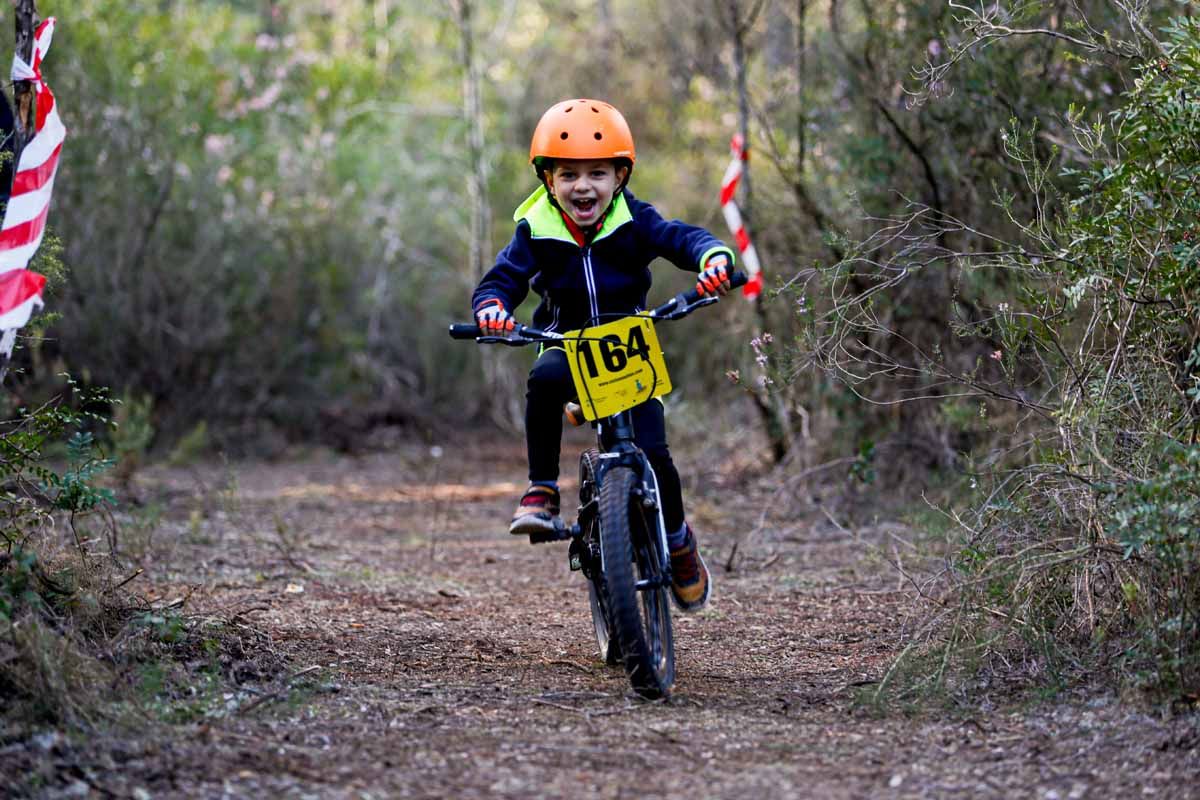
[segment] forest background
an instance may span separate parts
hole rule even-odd
[[[914,654],[913,682],[944,684],[950,650],[966,665],[1054,679],[1097,674],[1187,699],[1200,690],[1200,585],[1196,565],[1200,351],[1196,309],[1200,150],[1198,8],[1181,0],[1073,0],[1003,3],[723,0],[680,2],[454,0],[434,8],[404,0],[195,1],[39,3],[61,21],[47,69],[70,133],[39,269],[50,275],[46,310],[20,345],[3,402],[11,420],[49,399],[105,387],[120,425],[105,445],[131,459],[186,447],[236,455],[279,456],[295,441],[356,448],[383,426],[408,437],[441,437],[464,422],[514,430],[528,354],[485,351],[448,340],[446,323],[467,318],[470,289],[513,230],[509,212],[537,185],[527,162],[528,137],[544,108],[568,96],[609,99],[627,114],[639,146],[632,189],[664,212],[725,235],[717,197],[732,134],[744,131],[753,155],[739,198],[766,271],[768,292],[757,307],[737,298],[665,339],[676,391],[670,401],[675,430],[693,430],[717,408],[728,447],[761,442],[760,470],[781,484],[832,463],[858,490],[936,489],[952,501],[937,514],[948,542],[940,567],[915,580],[937,612]],[[663,297],[689,285],[688,276],[660,264],[655,288]]]

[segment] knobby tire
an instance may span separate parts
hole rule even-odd
[[[647,523],[639,499],[633,492],[639,480],[629,467],[614,467],[606,473],[600,493],[599,517],[605,581],[611,619],[624,659],[626,672],[635,691],[646,699],[657,699],[666,696],[674,679],[674,656],[667,589],[662,587],[639,592],[636,585],[639,577],[644,579],[656,576],[660,570],[656,561],[658,548],[652,540],[657,536],[655,525]]]
[[[595,635],[600,656],[611,667],[622,663],[620,645],[611,621],[610,602],[607,595],[607,587],[600,569],[599,556],[600,538],[599,529],[600,519],[598,511],[593,510],[585,520],[581,514],[580,522],[583,526],[583,547],[587,549],[587,557],[597,555],[588,580],[589,602]],[[580,503],[582,507],[596,499],[596,477],[599,452],[595,447],[583,452],[580,462]]]

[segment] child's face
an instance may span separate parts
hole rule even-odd
[[[616,168],[612,162],[601,160],[560,160],[555,162],[553,169],[547,173],[547,182],[549,190],[565,213],[581,228],[595,224],[609,207],[615,192],[624,179],[628,169],[624,166]]]

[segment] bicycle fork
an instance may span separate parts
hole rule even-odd
[[[645,454],[634,443],[632,419],[628,411],[623,411],[597,424],[597,438],[601,449],[595,469],[592,504],[596,503],[604,477],[608,470],[616,466],[626,466],[633,470],[640,482],[633,492],[642,509],[643,514],[650,513],[655,522],[653,529],[644,533],[657,539],[658,567],[654,576],[637,581],[637,591],[648,591],[671,586],[671,572],[669,551],[657,477]],[[585,508],[580,508],[580,520],[568,527],[564,522],[550,532],[530,534],[530,543],[537,544],[570,540],[569,566],[572,571],[583,571],[590,580],[593,560],[583,539],[583,517],[587,512]],[[604,569],[604,555],[601,549],[598,567],[602,574]]]
[[[671,569],[666,529],[657,477],[646,455],[635,445],[631,412],[625,410],[597,424],[598,439],[602,452],[600,456],[601,468],[597,470],[597,490],[603,479],[603,473],[613,466],[620,465],[630,467],[638,477],[640,482],[634,493],[644,512],[649,512],[655,521],[654,529],[645,531],[646,535],[657,538],[658,567],[655,575],[637,582],[637,591],[647,591],[669,587],[671,583]],[[601,566],[603,570],[603,552]]]
[[[671,584],[671,568],[665,524],[659,494],[657,477],[651,465],[642,457],[645,470],[642,484],[634,494],[640,494],[640,501],[644,510],[652,511],[657,524],[654,531],[647,531],[647,535],[654,536],[658,539],[659,566],[656,576],[637,581],[637,591],[646,591],[662,588],[668,588]]]

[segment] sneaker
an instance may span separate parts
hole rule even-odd
[[[559,520],[560,506],[559,494],[556,488],[535,484],[529,487],[521,498],[510,525],[510,533],[517,535],[541,533],[554,531]]]
[[[685,544],[680,548],[670,552],[672,579],[672,595],[678,607],[685,612],[693,612],[702,609],[708,601],[711,593],[711,582],[709,573],[699,550],[696,538],[688,524]]]

